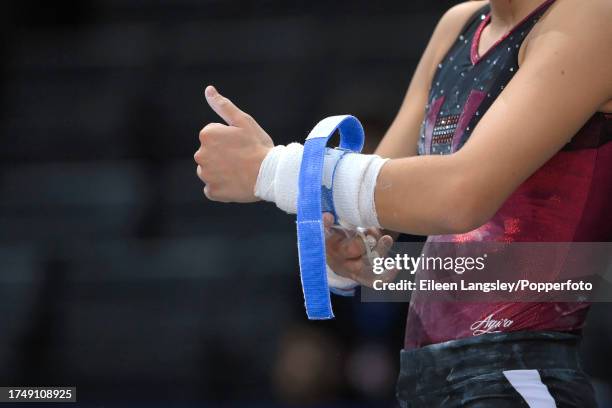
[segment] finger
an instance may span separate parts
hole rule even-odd
[[[226,123],[232,126],[238,126],[245,123],[244,122],[248,117],[248,115],[235,106],[229,99],[223,96],[212,86],[207,86],[205,90],[205,96],[209,105]]]
[[[203,175],[202,167],[199,165],[198,164],[196,172],[198,177],[201,181],[205,182],[205,179]]]
[[[332,227],[334,222],[334,218],[332,214],[327,212],[323,213],[323,220],[325,236],[326,238],[331,236],[334,233],[331,231],[331,227]]]
[[[393,240],[391,236],[387,235],[381,237],[372,248],[370,252],[367,257],[370,265],[374,265],[375,259],[379,258],[383,258],[387,255],[391,248],[393,244]]]
[[[393,239],[390,235],[385,235],[379,239],[374,249],[380,257],[383,257],[387,255],[393,244]]]
[[[381,238],[382,234],[381,230],[377,228],[373,228],[373,227],[367,229],[366,235],[371,236],[372,236],[377,240],[379,240]]]
[[[373,252],[377,253],[377,257],[385,257],[389,252],[393,245],[393,238],[389,235],[383,235],[378,242]],[[397,268],[394,267],[390,269],[386,269],[382,274],[377,275],[377,278],[381,279],[385,282],[389,282],[395,279],[399,272]]]
[[[213,134],[222,132],[225,128],[229,128],[227,125],[219,123],[209,123],[201,129],[199,133],[199,139],[202,144],[205,143],[206,139],[211,135]]]

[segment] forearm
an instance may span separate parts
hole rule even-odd
[[[482,191],[478,191],[478,183],[470,179],[471,168],[462,155],[456,154],[445,156],[419,156],[387,161],[379,173],[374,194],[376,210],[380,226],[390,230],[419,235],[430,235],[466,232],[477,227],[492,215],[493,206],[481,202]]]
[[[333,190],[333,205],[340,220],[349,225],[367,227],[382,227],[388,230],[419,235],[429,235],[466,232],[478,226],[492,216],[500,201],[495,189],[487,188],[488,179],[473,165],[474,160],[461,152],[445,156],[419,156],[390,160],[384,160],[377,156],[348,153],[340,159],[333,159],[333,155],[325,155],[323,174],[333,174],[333,181],[323,182]],[[265,200],[274,202],[287,213],[296,213],[298,175],[302,158],[303,147],[297,143],[286,147],[278,145],[266,158],[262,165],[255,190],[257,196]]]
[[[417,117],[406,118],[399,115],[395,119],[376,149],[375,154],[385,158],[396,159],[411,157],[417,155],[417,143],[419,132],[418,126],[409,126],[413,123],[417,123],[422,119],[422,115],[412,115]],[[386,229],[384,233],[393,237],[396,240],[400,233],[395,230]],[[403,106],[401,110],[407,110]]]

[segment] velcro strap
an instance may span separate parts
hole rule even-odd
[[[347,151],[360,152],[363,146],[364,138],[363,128],[357,118],[349,115],[327,117],[319,122],[311,131],[305,142],[298,183],[297,214],[297,230],[299,259],[302,285],[305,301],[306,312],[309,319],[330,319],[334,317],[332,309],[326,271],[325,240],[322,212],[323,183],[329,189],[327,193],[331,196],[331,185],[328,180],[323,179],[324,156],[329,138],[338,130],[340,134],[340,149]],[[326,207],[331,206],[327,200]]]

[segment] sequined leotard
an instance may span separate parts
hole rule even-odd
[[[470,241],[537,242],[609,241],[612,236],[612,215],[607,205],[612,194],[612,145],[611,118],[608,114],[596,113],[564,148],[522,184],[487,223],[466,234],[428,237],[428,241],[461,242]],[[431,88],[418,146],[418,155],[449,154],[461,148],[485,113],[519,69],[518,55],[523,40],[554,0],[547,0],[483,55],[478,56],[478,44],[481,32],[490,20],[490,8],[486,5],[471,19],[438,67]],[[501,304],[455,303],[428,303],[424,296],[417,293],[413,297],[409,310],[405,341],[406,349],[477,335],[471,329],[474,323],[488,318],[512,323],[503,326],[502,331],[536,330],[575,331],[582,327],[588,308],[586,303],[505,303]]]

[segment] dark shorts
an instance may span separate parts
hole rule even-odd
[[[587,408],[596,407],[594,392],[587,375],[581,369],[578,356],[578,345],[580,337],[572,334],[553,332],[515,332],[489,334],[441,343],[401,352],[401,365],[397,388],[397,397],[402,408],[423,407],[431,408],[436,407],[502,408],[511,407],[552,408]]]

